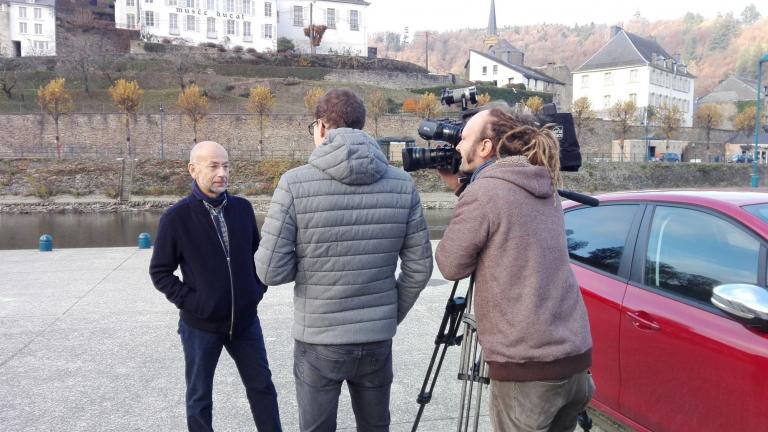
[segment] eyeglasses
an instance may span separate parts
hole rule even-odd
[[[309,134],[314,137],[314,128],[318,123],[319,120],[314,120],[313,122],[309,124],[308,129]]]

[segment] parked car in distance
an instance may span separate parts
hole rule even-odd
[[[679,155],[675,153],[667,152],[668,153],[663,153],[657,160],[661,162],[678,163],[681,161]]]
[[[593,340],[593,374],[597,388],[592,404],[594,408],[640,432],[681,431],[768,431],[766,404],[768,400],[768,300],[767,278],[768,234],[768,194],[747,192],[649,191],[598,196],[599,207],[588,207],[569,201],[563,203],[567,243],[572,267],[581,288],[588,312]]]
[[[753,158],[751,155],[743,154],[733,154],[728,160],[729,162],[734,163],[751,163],[753,162]]]

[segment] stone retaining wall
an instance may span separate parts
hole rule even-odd
[[[79,113],[62,116],[60,120],[61,143],[65,155],[74,157],[98,153],[113,156],[124,154],[126,149],[125,116],[118,113]],[[154,113],[131,116],[131,140],[137,157],[159,157],[162,151],[165,157],[185,157],[194,142],[191,124],[180,114],[166,114]],[[37,156],[55,155],[55,126],[50,117],[42,114],[0,114],[0,157]],[[227,147],[235,158],[253,159],[259,156],[258,148],[259,134],[256,116],[246,113],[211,114],[198,127],[198,140],[215,140]],[[284,157],[311,151],[313,143],[306,126],[314,119],[307,115],[273,114],[266,128],[261,156],[266,157],[278,156]],[[620,138],[612,121],[595,120],[588,129],[581,132],[579,138],[584,154],[610,154],[611,142]],[[416,134],[420,118],[409,114],[383,116],[379,122],[379,136],[415,136],[419,145],[426,145]],[[702,143],[706,141],[705,130],[697,128],[682,128],[673,136],[676,140]],[[716,130],[711,133],[712,152],[719,152],[722,145],[734,132]],[[627,135],[626,139],[642,139],[645,135],[644,127],[636,126]],[[365,130],[374,135],[374,122],[369,118]],[[351,73],[366,73],[358,71],[345,71]]]

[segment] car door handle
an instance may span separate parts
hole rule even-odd
[[[641,311],[637,312],[629,311],[625,311],[626,315],[631,319],[634,326],[639,329],[644,330],[656,331],[660,330],[660,326],[656,323],[648,313]]]

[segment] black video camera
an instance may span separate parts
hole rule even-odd
[[[402,149],[403,166],[405,171],[414,171],[422,169],[432,169],[449,168],[456,173],[461,162],[461,156],[455,148],[461,140],[462,131],[468,120],[482,110],[500,106],[496,103],[485,107],[467,110],[467,102],[477,104],[477,95],[475,86],[456,90],[444,89],[440,102],[449,106],[460,101],[462,105],[461,120],[447,119],[432,120],[426,119],[421,121],[418,130],[419,136],[426,140],[442,141],[448,144],[432,148],[410,147]],[[558,140],[560,144],[560,157],[561,171],[578,171],[581,165],[581,156],[571,113],[558,113],[555,104],[550,103],[544,105],[540,114],[535,117],[540,126],[551,124],[550,129]]]

